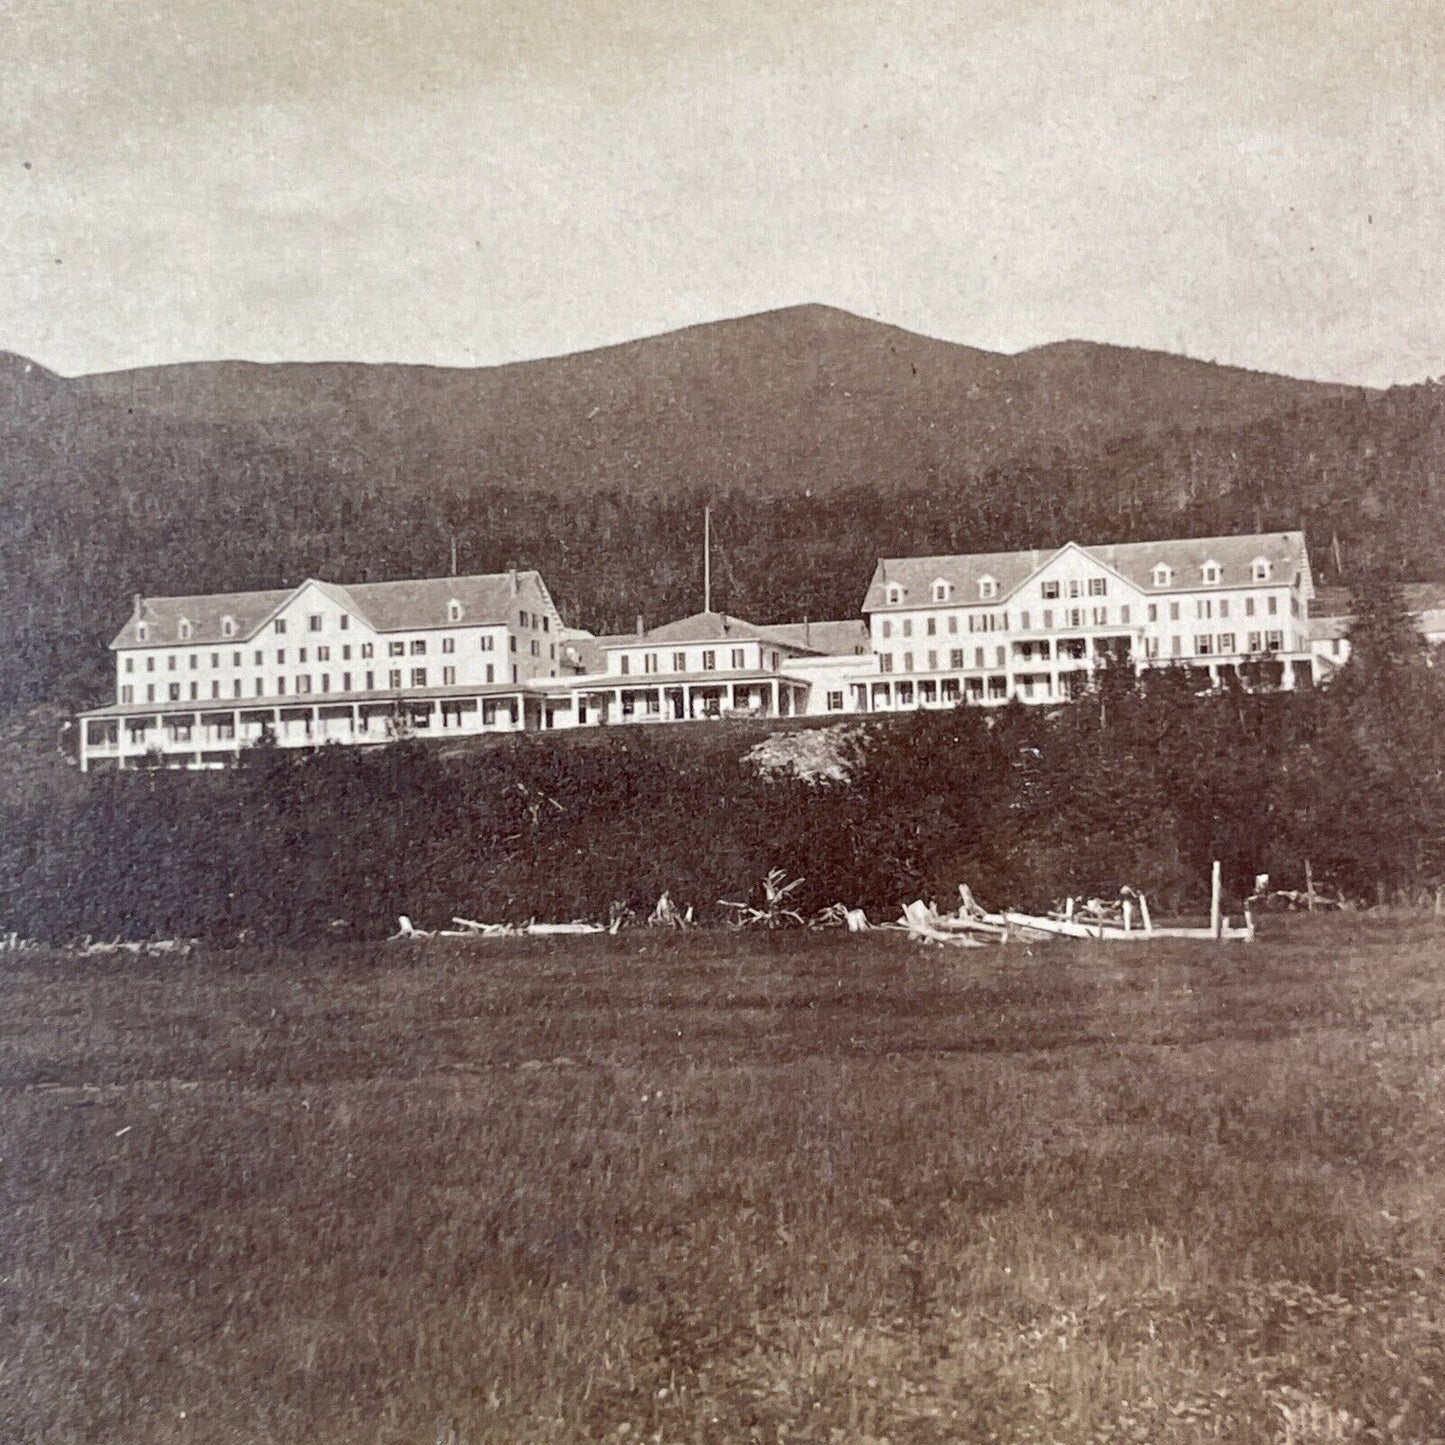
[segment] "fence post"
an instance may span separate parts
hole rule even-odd
[[[1222,885],[1220,860],[1214,860],[1212,867],[1211,890],[1211,931],[1216,940],[1222,938],[1222,920],[1221,897]]]

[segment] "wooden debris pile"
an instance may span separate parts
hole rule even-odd
[[[806,926],[805,920],[793,905],[793,896],[806,880],[799,878],[787,882],[784,871],[774,867],[762,881],[762,907],[756,907],[749,903],[719,900],[720,907],[734,911],[732,926],[740,928],[757,927],[769,929]]]

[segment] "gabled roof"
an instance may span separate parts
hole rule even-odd
[[[340,585],[312,578],[291,589],[142,599],[138,617],[134,611],[110,645],[114,648],[180,643],[179,624],[183,618],[192,622],[192,637],[183,640],[196,644],[246,641],[309,585],[315,585],[332,600],[378,632],[446,627],[449,623],[448,605],[454,598],[462,604],[462,625],[495,625],[509,621],[516,597],[511,573]],[[517,588],[533,585],[550,601],[545,586],[536,570],[515,573]],[[225,637],[221,624],[228,615],[236,622],[234,637]],[[150,624],[150,635],[141,642],[136,630],[138,620]]]
[[[782,645],[825,656],[848,655],[871,651],[868,627],[861,619],[845,619],[800,623],[779,624],[758,628],[761,632]]]
[[[757,640],[798,652],[823,655],[839,652],[853,652],[857,646],[867,646],[867,626],[860,620],[851,620],[760,625],[724,613],[700,612],[647,630],[640,634],[622,635],[597,640],[601,650],[708,642],[724,643]]]
[[[1208,560],[1218,563],[1222,571],[1216,588],[1251,584],[1253,561],[1262,557],[1272,565],[1272,581],[1290,583],[1299,570],[1308,591],[1310,574],[1303,533],[1297,531],[1077,547],[1145,593],[1195,590],[1202,585],[1202,567]],[[863,605],[864,612],[932,605],[932,584],[939,579],[954,584],[953,605],[1003,601],[1063,551],[1078,544],[1067,544],[1066,548],[981,554],[880,559]],[[1153,569],[1162,562],[1174,571],[1171,585],[1161,588],[1153,586]],[[981,600],[977,583],[988,576],[998,581],[997,596]],[[905,588],[902,602],[888,603],[886,589],[895,582]]]
[[[738,618],[716,612],[701,612],[634,634],[620,636],[603,644],[606,649],[679,643],[721,642],[765,639],[766,630]]]

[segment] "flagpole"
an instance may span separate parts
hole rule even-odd
[[[705,507],[704,572],[704,612],[711,612],[710,571],[710,507]]]

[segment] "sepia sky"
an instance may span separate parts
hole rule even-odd
[[[1005,351],[1072,336],[1150,346],[1297,375],[1379,383],[1445,373],[1445,17],[1438,1],[1212,0],[1079,4],[1058,0],[153,0],[0,0],[0,344],[66,373],[223,356],[484,364],[558,353],[776,306],[816,300],[948,339]]]

